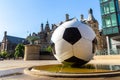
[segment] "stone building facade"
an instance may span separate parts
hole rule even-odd
[[[34,33],[31,35],[28,36],[37,36],[41,39],[35,41],[35,43],[40,45],[41,47],[41,49],[46,48],[50,45],[51,37],[51,36],[55,29],[63,23],[72,19],[69,18],[69,14],[66,14],[65,17],[65,21],[61,21],[61,22],[57,24],[52,24],[51,27],[48,21],[47,22],[45,25],[45,27],[43,23],[41,25],[41,30],[38,34]],[[81,15],[80,20],[82,22],[88,25],[94,30],[96,34],[97,44],[96,49],[99,50],[106,49],[107,48],[106,41],[106,40],[105,36],[102,35],[100,30],[99,29],[99,25],[98,21],[94,18],[93,11],[91,8],[88,12],[88,18],[86,19],[85,20],[83,15]]]
[[[35,37],[33,36],[39,37],[39,39],[34,41],[34,44],[40,45],[41,49],[41,50],[48,47],[50,45],[50,41],[53,29],[50,29],[50,26],[48,20],[45,25],[45,27],[43,23],[42,23],[40,27],[42,28],[40,29],[41,31],[36,34],[35,32],[34,32],[28,36],[26,37]]]
[[[22,43],[24,43],[26,41],[25,38],[22,38],[13,36],[7,35],[7,30],[6,32],[5,30],[4,35],[2,42],[1,41],[0,51],[6,51],[10,53],[14,52],[15,48],[17,45],[17,44]]]
[[[84,17],[85,16],[81,15],[81,21],[84,22],[84,23],[89,25],[94,31],[96,35],[97,43],[96,49],[99,50],[107,49],[106,37],[103,35],[102,34],[100,30],[99,29],[99,25],[98,21],[94,18],[93,11],[91,8],[88,12],[88,19],[84,19]]]

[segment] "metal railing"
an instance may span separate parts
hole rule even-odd
[[[97,50],[95,54],[96,55],[120,55],[120,49],[110,49],[109,54],[107,49],[106,49],[102,50]]]

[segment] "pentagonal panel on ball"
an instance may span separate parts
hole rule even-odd
[[[71,28],[66,28],[63,35],[63,39],[67,41],[68,42],[73,45],[75,43],[81,38],[81,35],[77,27],[69,27]]]
[[[81,38],[83,39],[80,39],[77,43],[73,45],[74,55],[75,56],[83,60],[88,61],[93,57],[92,50],[92,42],[88,40]]]
[[[51,39],[55,44],[58,40],[62,39],[62,38],[65,28],[61,26],[59,26],[53,33]]]

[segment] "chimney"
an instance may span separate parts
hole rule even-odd
[[[69,21],[69,14],[66,14],[66,21]]]

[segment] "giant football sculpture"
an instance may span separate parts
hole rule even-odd
[[[67,21],[62,24],[54,31],[52,36],[51,39],[52,43],[52,47],[53,53],[56,58],[58,61],[63,63],[64,64],[68,64],[76,66],[80,66],[87,63],[88,62],[93,58],[94,54],[94,50],[95,40],[96,40],[95,38],[96,36],[94,32],[91,27],[90,27],[86,24],[83,23],[79,21],[75,18],[74,19]]]

